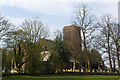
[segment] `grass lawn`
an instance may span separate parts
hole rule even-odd
[[[114,76],[108,75],[81,75],[77,76],[15,76],[3,77],[2,80],[120,80],[120,76],[116,76],[112,75]]]

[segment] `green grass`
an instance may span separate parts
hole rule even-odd
[[[81,75],[77,76],[15,76],[3,77],[2,80],[120,80],[120,76],[116,76],[112,75],[114,76],[108,75]]]

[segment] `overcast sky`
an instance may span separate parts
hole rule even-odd
[[[58,29],[62,30],[64,26],[68,26],[71,25],[71,24],[74,19],[73,17],[75,9],[77,8],[79,4],[83,3],[87,4],[91,9],[92,13],[96,15],[95,16],[99,18],[102,15],[108,13],[112,14],[113,16],[117,18],[118,14],[118,0],[109,0],[111,2],[107,2],[109,1],[107,0],[105,3],[104,0],[103,0],[100,2],[98,2],[94,0],[89,0],[89,3],[88,0],[81,0],[76,0],[78,1],[72,0],[19,0],[21,1],[15,0],[0,0],[0,13],[11,22],[18,26],[26,19],[35,18],[35,17],[39,17],[40,20],[46,25],[47,25],[50,31],[50,38],[54,37],[53,36],[53,33]]]

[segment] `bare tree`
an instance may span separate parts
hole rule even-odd
[[[23,31],[25,31],[27,33],[26,38],[27,36],[27,40],[28,38],[30,42],[34,43],[38,41],[39,39],[48,37],[48,28],[37,18],[33,19],[28,19],[24,21],[21,27],[22,27]]]
[[[82,38],[82,42],[84,46],[84,50],[86,54],[86,57],[88,65],[88,69],[90,69],[90,61],[87,55],[88,55],[88,51],[87,53],[88,49],[88,45],[91,41],[92,38],[91,37],[92,33],[96,30],[95,29],[92,25],[94,20],[93,17],[93,15],[91,14],[89,9],[86,4],[82,4],[78,6],[80,7],[76,10],[75,14],[75,18],[74,25],[75,25],[81,28],[80,30],[80,34],[82,32],[83,37]]]
[[[118,24],[116,23],[111,23],[111,36],[113,44],[111,45],[114,45],[112,49],[112,51],[115,55],[117,58],[117,62],[119,71],[120,73],[120,63],[119,59],[120,61],[119,56],[119,46],[118,33]],[[114,62],[114,64],[115,64],[115,63]]]
[[[11,22],[10,24],[8,20],[4,19],[4,18],[0,13],[0,39],[1,41],[2,37],[6,35],[8,31],[9,33],[10,30],[11,25],[12,26]]]
[[[110,35],[111,31],[111,24],[113,21],[113,17],[112,19],[111,15],[107,14],[107,15],[102,16],[100,21],[98,22],[98,26],[101,33],[99,38],[98,42],[99,40],[98,44],[99,43],[100,46],[101,44],[101,48],[105,50],[104,53],[105,51],[108,55],[109,63],[111,73],[112,71],[112,66],[111,55],[112,57],[111,52],[111,43],[112,45],[111,37],[111,33]]]

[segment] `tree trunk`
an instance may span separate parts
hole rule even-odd
[[[116,68],[115,64],[115,60],[114,55],[112,59],[113,61],[113,70],[115,73]]]
[[[19,75],[21,72],[21,70],[19,66]]]
[[[109,34],[108,36],[107,43],[108,47],[108,51],[109,61],[110,71],[112,74],[112,68],[111,55],[110,51],[109,38]]]
[[[89,58],[87,57],[88,69],[89,71],[91,69],[90,64]]]
[[[86,40],[85,33],[83,31],[84,43],[83,41],[85,53],[86,55],[85,54],[88,65],[88,70],[90,70],[90,63],[89,59],[87,55],[88,53],[86,44]]]
[[[107,25],[108,28],[107,39],[108,51],[109,61],[110,71],[112,74],[112,64],[111,59],[111,55],[110,50],[111,52],[110,45],[110,38],[109,40],[110,36],[110,27],[108,23]]]
[[[117,59],[119,72],[120,72],[120,66],[119,55],[119,47],[117,47]]]

